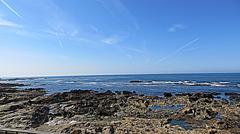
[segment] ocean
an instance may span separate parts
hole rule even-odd
[[[45,77],[19,78],[3,79],[1,81],[27,84],[28,85],[20,88],[45,88],[49,94],[59,92],[63,92],[67,91],[80,89],[85,90],[96,90],[102,92],[109,90],[113,91],[122,91],[124,90],[137,92],[138,94],[153,95],[161,96],[165,92],[177,93],[198,92],[210,92],[227,93],[229,92],[240,93],[240,73],[211,73],[207,74],[154,74],[132,75],[100,75],[78,76],[67,76]]]

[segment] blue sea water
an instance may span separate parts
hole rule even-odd
[[[69,76],[47,77],[19,78],[15,79],[6,79],[1,81],[8,81],[26,84],[29,85],[21,88],[43,88],[47,89],[49,93],[62,92],[71,90],[76,89],[88,89],[100,91],[107,91],[105,90],[118,91],[126,90],[129,91],[135,91],[140,94],[153,95],[161,95],[165,92],[177,93],[196,92],[220,92],[218,93],[235,92],[240,93],[240,73],[228,73],[216,74],[213,73],[209,74],[155,74],[133,75],[109,75],[75,76]]]

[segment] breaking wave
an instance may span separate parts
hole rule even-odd
[[[176,85],[191,86],[205,86],[220,87],[225,87],[230,85],[230,82],[204,82],[188,81],[130,81],[129,84],[138,85]],[[239,84],[238,86],[240,86]]]

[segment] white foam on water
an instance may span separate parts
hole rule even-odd
[[[172,85],[177,85],[192,86],[205,86],[220,87],[224,87],[229,85],[225,85],[231,82],[204,82],[188,81],[141,81],[143,82],[133,83],[129,83],[126,85],[137,85],[146,86],[150,85],[148,86],[161,85],[167,85],[165,84]]]
[[[96,82],[89,82],[86,84],[95,85],[98,83]]]
[[[218,83],[225,84],[229,84],[231,82],[227,82],[223,81],[224,82],[220,82]]]
[[[64,82],[67,84],[73,84],[77,82],[72,81],[68,81],[70,82]]]

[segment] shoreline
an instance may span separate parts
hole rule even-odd
[[[110,91],[103,92],[99,92],[92,90],[74,90],[67,92],[57,93],[46,95],[46,91],[43,89],[17,90],[16,86],[21,86],[23,85],[14,84],[0,83],[0,126],[17,129],[40,131],[54,133],[101,133],[105,134],[112,133],[182,133],[222,133],[226,134],[231,133],[236,133],[240,132],[240,94],[236,93],[224,94],[228,96],[230,101],[221,98],[217,99],[215,98],[213,93],[184,93],[176,95],[172,95],[171,93],[165,93],[164,97],[139,95],[134,92],[124,91],[118,91],[114,93]]]
[[[29,85],[25,87],[21,87],[22,89],[29,88],[42,88],[46,89],[50,93],[62,92],[69,91],[73,89],[96,90],[101,92],[109,90],[114,91],[124,90],[131,91],[135,91],[140,94],[151,95],[161,95],[165,92],[179,93],[190,92],[215,92],[219,93],[234,92],[240,93],[240,87],[239,83],[240,75],[235,73],[233,74],[197,74],[181,75],[183,74],[175,75],[157,75],[135,75],[103,76],[86,76],[50,77],[44,77],[36,78],[38,77],[30,78],[4,79],[9,82],[23,83]]]

